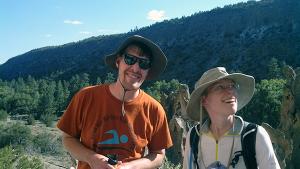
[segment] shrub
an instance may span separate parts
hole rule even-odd
[[[8,116],[8,113],[4,110],[0,109],[0,121],[6,121]]]
[[[10,146],[7,146],[1,149],[0,150],[0,169],[12,169],[13,165],[13,164],[17,159],[18,155],[16,151]]]
[[[33,115],[31,113],[28,117],[27,122],[28,125],[35,125],[35,119]]]
[[[43,165],[40,159],[36,158],[37,157],[30,158],[24,155],[22,151],[19,149],[14,148],[11,146],[7,146],[1,149],[0,150],[0,169],[11,169],[15,168],[22,169],[43,169]]]
[[[49,113],[41,115],[41,119],[40,120],[45,124],[46,124],[47,127],[52,127],[54,123],[53,123],[56,118],[57,118],[56,115]]]
[[[37,157],[30,158],[26,156],[22,156],[18,161],[17,166],[16,164],[16,168],[23,169],[43,169],[43,164],[40,159],[36,158]]]
[[[42,134],[35,136],[32,141],[34,147],[38,150],[39,150],[39,153],[46,154],[56,154],[54,155],[62,154],[62,152],[63,148],[61,143],[57,140],[57,138],[52,135],[48,133],[42,133]]]
[[[181,165],[179,164],[175,166],[176,165],[172,163],[165,157],[163,164],[160,168],[161,169],[181,169]]]
[[[1,126],[0,131],[0,148],[4,147],[8,145],[16,145],[25,146],[30,142],[32,137],[30,128],[24,125],[17,123],[10,125],[5,125]]]

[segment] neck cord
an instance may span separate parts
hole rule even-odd
[[[120,83],[122,87],[124,92],[123,91],[122,102],[122,115],[124,116],[126,112],[125,111],[124,105],[125,99],[125,95],[127,91],[131,91],[136,89],[134,89],[130,90],[125,88],[123,84],[122,83],[118,77],[118,80]]]
[[[231,148],[230,154],[226,168],[228,169],[231,163],[232,158],[232,154],[235,141],[235,136],[233,135],[232,143]],[[208,169],[208,166],[207,168],[204,162],[202,150],[201,145],[201,139],[200,134],[201,136],[201,131],[202,127],[200,127],[200,132],[199,130],[200,136],[199,134],[200,148],[200,157],[201,161],[203,164],[205,169]],[[233,134],[235,130],[234,124],[235,118],[233,115]]]
[[[122,109],[121,109],[122,114],[124,116],[126,112],[125,112],[125,108],[124,108],[124,98],[125,98],[125,94],[128,90],[125,89],[123,86],[123,84],[122,86],[124,90],[124,92],[123,92],[123,97],[122,97]],[[121,83],[122,84],[122,83]]]
[[[127,124],[129,129],[129,133],[131,137],[132,138],[136,148],[136,146],[141,147],[142,147],[139,143],[137,137],[135,133],[132,125],[130,124],[127,116],[125,116],[126,112],[125,113],[124,103],[125,93],[128,91],[136,90],[134,89],[130,90],[125,88],[123,84],[122,83],[118,77],[118,79],[124,91],[122,99],[122,113],[123,117],[125,117],[126,122],[127,120]]]

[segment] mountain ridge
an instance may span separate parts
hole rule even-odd
[[[203,12],[199,12],[187,17],[177,18],[161,22],[125,33],[120,34],[91,37],[81,41],[68,43],[60,46],[39,48],[10,59],[5,63],[0,66],[0,78],[7,80],[19,77],[30,75],[37,77],[49,76],[54,73],[59,72],[56,78],[63,79],[70,78],[72,75],[80,73],[87,73],[94,77],[98,76],[102,78],[111,70],[106,67],[103,60],[104,56],[111,53],[127,37],[134,34],[138,34],[146,37],[152,40],[160,46],[168,58],[169,62],[165,72],[160,78],[165,80],[176,79],[191,86],[201,75],[205,71],[210,68],[218,66],[225,66],[228,70],[239,71],[253,75],[259,79],[266,78],[267,65],[271,58],[275,58],[292,66],[297,67],[300,63],[300,13],[300,3],[296,0],[265,0],[261,1],[250,1],[233,5],[229,5],[222,8],[216,8],[210,11]]]

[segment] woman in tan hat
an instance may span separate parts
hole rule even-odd
[[[271,169],[276,169],[280,168],[276,157],[268,134],[264,128],[253,124],[249,125],[240,117],[234,114],[239,110],[245,106],[251,99],[254,92],[255,82],[254,77],[240,73],[227,74],[225,67],[218,67],[209,70],[203,74],[201,78],[195,83],[195,90],[191,93],[191,98],[188,104],[187,109],[188,116],[192,119],[200,123],[190,130],[186,139],[185,153],[183,167],[185,169],[192,169],[196,168],[205,169],[229,169],[233,168],[244,169],[248,168]],[[241,143],[241,139],[248,140],[254,139],[247,144]],[[248,125],[248,129],[253,126],[250,131],[244,132]],[[253,151],[249,150],[252,145]],[[250,139],[244,139],[249,137],[252,135]]]

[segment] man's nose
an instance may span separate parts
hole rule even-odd
[[[132,65],[132,68],[135,72],[140,70],[139,63],[137,61],[136,63]]]

